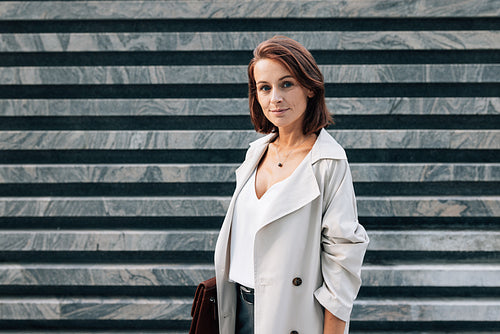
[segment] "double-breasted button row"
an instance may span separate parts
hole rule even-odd
[[[300,286],[302,283],[302,279],[299,277],[295,277],[292,281],[293,285],[296,286]]]

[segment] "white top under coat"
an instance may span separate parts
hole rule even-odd
[[[256,168],[246,182],[238,196],[235,205],[231,230],[230,266],[229,275],[229,280],[251,288],[255,288],[254,271],[254,243],[256,234],[265,222],[263,218],[270,209],[279,201],[287,201],[287,196],[283,192],[287,183],[294,182],[295,178],[300,177],[301,173],[301,169],[305,168],[309,165],[304,161],[309,161],[311,157],[310,151],[299,165],[295,169],[290,176],[272,185],[259,199],[256,193]]]

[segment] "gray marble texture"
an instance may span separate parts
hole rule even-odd
[[[188,331],[170,331],[172,330],[164,331],[153,331],[155,332],[139,330],[141,331],[127,330],[126,334],[188,334]],[[461,332],[453,331],[445,331],[447,332],[439,331],[434,331],[430,332],[426,331],[420,331],[419,334],[477,334],[477,332],[465,331],[459,331]],[[80,330],[76,331],[72,331],[71,334],[116,334],[116,331],[111,330],[109,331],[87,331]],[[2,334],[33,334],[33,331],[3,331]],[[66,334],[66,332],[58,331],[44,331],[43,330],[35,332],[38,334]],[[381,331],[363,331],[363,334],[381,334]],[[391,334],[408,334],[408,332],[392,331]],[[491,333],[498,334],[497,332],[489,332]]]
[[[0,99],[0,116],[143,116],[249,116],[248,102],[247,98],[218,98],[196,99],[191,99]],[[490,97],[444,98],[409,98],[405,97],[389,98],[351,98],[326,98],[327,108],[335,115],[496,115],[500,114],[500,98]]]
[[[3,230],[0,234],[0,251],[129,251],[214,251],[219,230],[204,230],[200,229],[194,230],[88,230],[84,229],[79,231],[65,230],[39,230],[31,231]]]
[[[24,298],[1,298],[0,303],[0,320],[122,320],[159,320],[163,319],[180,320],[191,320],[190,312],[192,303],[192,298],[139,298],[135,299],[121,298]],[[351,317],[352,321],[454,321],[458,319],[465,321],[499,321],[500,301],[489,299],[470,300],[461,298],[450,300],[428,299],[408,299],[402,300],[398,299],[358,299],[355,303]]]
[[[0,197],[0,216],[9,217],[103,217],[107,216],[122,217],[160,216],[165,217],[179,216],[186,217],[197,217],[224,216],[226,212],[230,201],[230,197],[84,197]],[[369,217],[500,217],[500,196],[477,196],[473,197],[461,196],[439,196],[371,197],[361,196],[357,198],[359,216]]]
[[[478,196],[474,197],[462,196],[444,196],[440,197],[424,196],[419,197],[415,196],[399,197],[371,197],[357,196],[358,208],[358,215],[363,217],[391,217],[395,216],[400,217],[481,217],[495,217],[500,216],[500,196]]]
[[[20,297],[22,298],[0,298],[0,320],[191,320],[190,312],[192,303],[192,298],[178,298],[176,297],[166,298],[54,298]]]
[[[498,252],[500,249],[500,232],[496,231],[484,231],[462,230],[458,231],[448,230],[438,230],[436,231],[369,231],[370,242],[368,249],[372,251],[430,251],[485,252]],[[495,268],[500,271],[500,266]],[[500,283],[497,279],[497,284]]]
[[[174,131],[4,131],[0,132],[0,149],[7,150],[40,150],[51,149],[55,150],[70,149],[123,149],[128,150],[145,149],[247,149],[250,142],[262,136],[251,130],[232,131],[228,130],[212,131],[213,130],[201,131],[176,130]],[[329,131],[342,146],[347,149],[358,148],[385,149],[424,148],[457,149],[500,149],[500,130],[333,130]]]
[[[202,281],[214,276],[214,270],[213,265],[195,265],[179,264],[159,265],[151,264],[139,265],[133,264],[117,265],[109,264],[77,265],[71,264],[57,265],[53,264],[27,265],[16,265],[0,266],[0,284],[19,285],[76,286],[177,286],[181,287],[188,286],[196,286]]]
[[[158,182],[227,182],[235,182],[235,170],[239,164],[121,164],[69,165],[0,165],[0,183],[64,183],[79,182],[83,183],[90,182],[124,183],[133,182],[145,183]],[[497,168],[500,170],[500,163]]]
[[[336,31],[314,32],[195,32],[153,33],[26,33],[20,34],[0,33],[0,52],[41,52],[114,51],[199,51],[252,50],[261,42],[275,35],[285,35],[298,41],[310,50],[467,50],[478,49],[491,50],[500,49],[500,31],[378,31],[372,32],[348,31],[340,32]]]
[[[188,330],[182,331],[163,330],[158,331],[138,330],[127,330],[126,333],[129,334],[188,334]],[[109,329],[111,330],[72,330],[70,334],[118,334],[115,330]],[[35,334],[67,334],[67,331],[51,330],[47,331],[43,330],[37,330]],[[17,330],[13,331],[9,330],[2,331],[3,334],[33,334],[33,331]],[[460,332],[459,334],[476,334],[474,333]],[[430,334],[446,334],[444,333],[433,332],[435,333],[427,333]],[[367,334],[381,334],[379,333],[364,333]],[[404,333],[395,333],[390,334],[406,334]]]
[[[213,266],[187,265],[178,266],[170,265],[60,265],[50,264],[32,265],[0,265],[0,283],[12,285],[75,286],[175,286],[182,287],[195,286],[201,281],[214,276]],[[387,286],[414,287],[430,286],[437,287],[498,287],[498,276],[500,272],[500,266],[491,264],[457,265],[450,264],[426,265],[392,265],[378,266],[367,265],[362,268],[362,275],[363,285],[369,287]]]
[[[223,216],[227,210],[230,198],[224,197],[42,197],[10,198],[0,197],[0,216],[9,217],[20,217],[24,216],[39,217],[75,216],[84,217],[98,216],[133,217],[150,216],[157,217],[200,217]]]
[[[214,251],[219,230],[85,230],[46,230],[3,230],[0,236],[0,251],[25,252],[37,251],[44,252],[106,251],[124,251],[128,252],[137,251]],[[369,231],[370,243],[368,247],[368,251],[429,251],[486,252],[497,252],[500,248],[500,232],[491,230],[485,231],[463,230],[457,231],[445,230],[427,231],[383,231],[376,230]]]
[[[0,17],[4,20],[94,19],[157,19],[168,18],[173,19],[186,18],[297,18],[338,17],[342,18],[405,17],[483,17],[496,16],[500,15],[500,5],[498,0],[456,0],[452,2],[445,2],[438,0],[395,1],[380,0],[332,1],[262,1],[189,1],[143,0],[141,1],[74,1],[70,2],[52,1],[35,2],[31,1],[12,1],[0,3]]]
[[[104,182],[109,183],[125,183],[134,182],[145,183],[158,182],[162,183],[203,182],[235,182],[235,170],[240,164],[97,164],[25,165],[19,165],[9,164],[0,166],[0,184],[15,183],[88,183]],[[472,181],[481,182],[500,181],[500,164],[496,163],[401,163],[352,163],[350,165],[354,182],[417,182]]]
[[[248,82],[246,66],[121,66],[49,67],[0,67],[0,85],[41,85],[64,84],[237,84],[244,84]],[[320,65],[326,83],[465,83],[500,82],[500,65],[494,64],[453,64],[425,65]]]
[[[500,320],[500,301],[493,299],[467,299],[463,298],[443,299],[436,299],[400,298],[388,299],[375,300],[371,299],[359,299],[356,304],[351,315],[351,321],[456,321],[460,318],[460,321],[496,321]]]

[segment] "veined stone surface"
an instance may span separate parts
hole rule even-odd
[[[37,251],[46,252],[107,251],[122,251],[126,252],[147,251],[214,251],[218,234],[218,230],[127,230],[123,231],[109,230],[57,230],[46,229],[31,231],[3,230],[0,236],[0,251],[25,252]],[[470,230],[456,231],[446,231],[442,230],[432,231],[374,231],[370,230],[368,234],[370,238],[369,251],[416,251],[475,252],[496,252],[500,247],[500,232],[494,231],[474,231]]]
[[[0,320],[91,320],[160,320],[164,319],[179,320],[191,320],[190,311],[192,303],[192,298],[136,298],[132,299],[122,298],[28,298],[24,299],[2,298],[0,302]],[[443,300],[433,299],[421,300],[413,299],[402,301],[398,299],[375,300],[369,299],[360,299],[355,302],[351,319],[355,320],[370,321],[380,320],[391,321],[453,321],[459,317],[464,321],[493,321],[498,320],[498,310],[500,306],[500,302],[489,299],[470,300],[457,298],[450,300]]]
[[[232,84],[244,84],[248,83],[246,66],[229,66],[131,66],[41,67],[0,67],[0,84],[5,85],[96,84]],[[325,83],[432,83],[500,82],[500,65],[494,64],[447,64],[445,65],[321,65],[320,68],[325,78]]]
[[[170,33],[31,33],[20,34],[0,33],[0,52],[65,52],[132,51],[209,51],[252,50],[261,42],[276,35],[285,35],[298,41],[307,48],[313,50],[494,50],[500,48],[500,31],[387,31],[365,32],[352,31],[344,32],[282,32],[202,32],[186,33],[182,32]]]
[[[195,287],[199,282],[214,276],[214,269],[212,265],[136,265],[132,264],[122,265],[109,265],[105,264],[87,265],[0,265],[0,284],[36,286],[36,285],[49,286],[122,286],[145,287],[166,286]],[[496,265],[422,265],[364,266],[362,270],[362,278],[364,286],[371,287],[383,286],[420,287],[424,286],[443,287],[497,287],[498,283],[496,279],[500,273],[500,266]]]
[[[142,116],[249,116],[248,98],[166,99],[134,99],[129,99],[0,99],[0,116]],[[335,115],[494,115],[500,115],[500,98],[491,97],[461,98],[326,98],[327,108]]]
[[[90,19],[114,19],[119,18],[144,19],[215,18],[312,18],[331,17],[335,18],[390,17],[484,17],[500,15],[498,0],[476,0],[472,2],[464,0],[445,2],[436,0],[400,1],[374,0],[336,1],[222,1],[187,1],[143,0],[141,1],[74,1],[70,3],[61,1],[45,1],[41,2],[25,1],[11,1],[0,4],[0,18],[13,20]]]
[[[117,217],[156,217],[160,216],[169,217],[205,217],[224,216],[229,205],[230,197],[99,197],[18,197],[10,198],[0,197],[0,215],[6,217],[104,217],[108,216]],[[491,217],[500,216],[500,196],[480,196],[476,197],[458,196],[420,196],[371,197],[361,196],[357,198],[359,216],[370,217]]]
[[[499,321],[499,315],[500,301],[491,299],[479,299],[475,300],[456,298],[443,300],[437,299],[418,299],[410,299],[358,300],[353,310],[351,317],[351,321],[361,320],[364,321],[457,321],[458,318],[461,321]]]
[[[52,165],[48,164],[38,165],[24,164],[20,165],[11,164],[0,166],[0,183],[95,183],[99,182],[112,183],[128,183],[132,182],[145,183],[175,183],[190,182],[194,183],[235,182],[235,171],[239,164],[70,164]],[[350,165],[354,182],[435,182],[474,181],[479,182],[500,181],[500,164],[464,163],[453,164],[443,163],[352,163]]]
[[[122,149],[127,150],[146,149],[247,149],[250,142],[263,136],[251,130],[230,131],[226,130],[214,131],[200,131],[176,130],[174,131],[4,131],[0,132],[0,149],[4,150],[85,149]],[[405,148],[466,149],[500,149],[500,130],[332,130],[328,132],[346,149],[358,148],[387,149]]]

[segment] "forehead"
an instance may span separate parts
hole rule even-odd
[[[278,61],[270,59],[262,59],[257,61],[254,68],[254,76],[256,82],[263,81],[271,81],[278,80],[286,76],[293,76],[291,72],[281,63]]]

